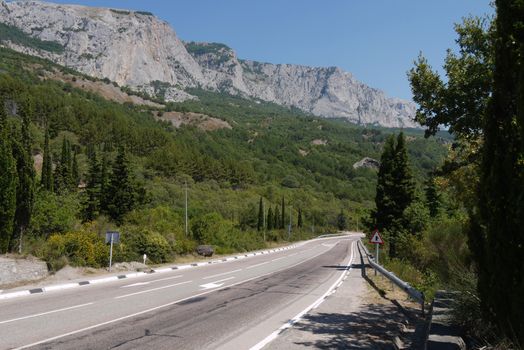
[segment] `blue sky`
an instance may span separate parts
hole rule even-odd
[[[447,48],[455,48],[453,24],[460,21],[463,16],[493,13],[488,0],[265,0],[94,0],[53,0],[59,3],[74,3],[92,6],[110,7],[149,11],[170,23],[181,39],[224,43],[235,49],[240,58],[276,63],[288,63],[318,66],[338,66],[354,74],[356,78],[373,87],[383,90],[390,96],[411,98],[411,92],[405,74],[421,50],[435,67],[441,67]]]

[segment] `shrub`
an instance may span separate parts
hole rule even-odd
[[[146,254],[149,260],[154,263],[162,263],[170,260],[172,251],[170,246],[166,239],[158,232],[146,229],[134,227],[136,228],[127,228],[122,236],[122,240],[126,247],[127,256],[125,257],[129,260],[134,260],[141,261],[143,254]]]
[[[55,234],[49,237],[45,245],[44,252],[44,258],[48,263],[52,270],[56,270],[62,267],[68,262],[74,266],[83,266],[100,267],[107,265],[109,256],[108,247],[105,245],[104,240],[95,233],[83,230],[81,231],[70,232],[63,234]]]

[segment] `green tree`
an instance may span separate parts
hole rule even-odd
[[[267,221],[267,227],[268,231],[269,231],[273,230],[274,226],[274,219],[272,207],[270,206],[267,213],[267,218],[266,223]]]
[[[286,218],[285,213],[285,202],[284,197],[282,197],[281,204],[281,214],[280,225],[280,229],[284,229],[285,227]]]
[[[398,134],[396,145],[394,136],[390,136],[386,141],[382,155],[378,176],[375,202],[376,208],[372,215],[374,226],[381,231],[385,231],[389,232],[389,253],[390,257],[396,257],[396,247],[398,236],[404,231],[409,229],[409,223],[405,216],[404,211],[410,206],[414,199],[414,184],[408,162],[407,150],[403,133]]]
[[[54,188],[56,193],[62,193],[69,190],[73,181],[72,180],[72,165],[71,148],[70,143],[64,136],[63,140],[60,160],[58,164],[55,169],[54,176]]]
[[[273,227],[276,229],[280,229],[282,226],[281,221],[281,217],[278,205],[277,205],[275,209],[273,221]]]
[[[18,250],[21,254],[23,236],[30,222],[34,203],[34,195],[35,175],[34,164],[31,152],[31,136],[29,130],[29,126],[34,107],[31,99],[26,99],[20,109],[20,114],[22,118],[22,126],[20,135],[18,140],[13,141],[12,145],[13,149],[13,154],[16,161],[18,180],[16,195],[16,210],[15,214],[13,235],[11,240],[9,249],[13,250],[16,245],[18,245]]]
[[[73,189],[77,189],[81,179],[80,178],[79,170],[78,166],[77,157],[77,152],[74,152],[72,162],[72,170],[71,174],[72,182],[72,187]]]
[[[524,2],[516,0],[499,0],[495,2],[497,8],[493,81],[493,93],[487,111],[483,128],[484,144],[482,157],[478,215],[473,215],[473,223],[470,235],[470,244],[478,265],[478,287],[484,311],[488,317],[494,319],[502,332],[508,336],[517,340],[518,344],[524,344],[524,319],[520,311],[524,309],[524,266],[522,257],[524,256]]]
[[[137,203],[137,192],[134,184],[134,180],[124,147],[120,147],[114,164],[107,194],[108,205],[107,208],[109,216],[118,223],[122,223],[123,217],[124,215],[134,209]]]
[[[425,193],[426,205],[427,205],[431,217],[435,217],[439,214],[441,206],[441,196],[436,185],[434,176],[426,180]]]
[[[264,208],[263,201],[262,197],[260,197],[258,214],[257,227],[257,231],[261,231],[264,227]]]
[[[14,220],[16,208],[16,194],[18,180],[17,175],[16,162],[13,156],[9,135],[4,105],[4,101],[0,99],[0,168],[2,171],[0,178],[0,253],[4,253],[8,250],[10,238],[13,231]]]
[[[110,170],[111,164],[108,159],[106,154],[104,153],[102,157],[99,183],[100,181],[100,189],[99,212],[108,214],[108,210],[109,198],[108,193],[110,186]]]
[[[90,154],[89,163],[89,168],[87,177],[86,190],[86,196],[84,204],[83,219],[84,222],[95,220],[100,213],[101,201],[101,169],[95,151]]]
[[[40,183],[42,188],[48,191],[53,191],[53,187],[54,183],[53,179],[52,162],[52,158],[49,146],[49,131],[46,127],[45,134],[44,149],[43,156],[43,160],[41,177],[41,181]]]
[[[302,211],[300,207],[298,210],[297,226],[298,228],[302,228],[303,224],[302,213]]]
[[[341,210],[339,214],[337,216],[336,224],[338,229],[341,231],[343,231],[347,229],[347,218],[343,211]]]

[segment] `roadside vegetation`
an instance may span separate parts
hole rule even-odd
[[[419,106],[416,118],[426,129],[426,137],[433,138],[443,126],[454,136],[453,144],[443,164],[436,168],[423,184],[413,181],[412,171],[405,161],[406,153],[402,135],[388,139],[383,149],[375,199],[376,207],[369,216],[368,229],[378,228],[384,235],[387,241],[385,263],[388,268],[430,296],[437,288],[461,291],[455,317],[479,348],[485,346],[498,349],[521,348],[524,343],[524,322],[521,313],[524,308],[521,296],[524,292],[523,267],[523,224],[524,172],[522,160],[524,156],[524,98],[523,19],[524,8],[521,1],[496,1],[497,16],[493,18],[467,18],[456,26],[458,51],[449,50],[443,66],[447,77],[440,77],[423,55],[418,58],[408,75],[416,102]]]
[[[115,261],[138,260],[145,252],[152,263],[169,262],[176,256],[194,253],[197,244],[212,244],[218,254],[262,248],[269,244],[307,238],[342,228],[356,228],[372,207],[375,193],[376,169],[353,168],[353,164],[365,157],[377,158],[391,130],[356,126],[340,120],[327,120],[265,102],[195,90],[200,100],[166,105],[165,110],[188,111],[206,114],[227,121],[233,128],[206,132],[192,126],[173,127],[170,123],[156,119],[155,114],[163,111],[150,107],[110,102],[97,95],[49,78],[49,73],[56,70],[79,74],[43,60],[1,48],[0,53],[1,159],[2,163],[2,183],[0,245],[2,253],[8,251],[35,255],[46,260],[54,271],[67,264],[101,267],[107,265],[108,247],[103,243],[106,230],[119,230],[123,241],[115,247]],[[433,140],[424,140],[420,131],[406,129],[408,151],[412,156],[415,178],[423,182],[429,172],[445,158],[450,138],[446,136]],[[188,194],[188,231],[185,230],[185,201],[186,185]],[[35,159],[36,171],[31,165]]]

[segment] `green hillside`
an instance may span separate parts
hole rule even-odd
[[[163,112],[172,110],[198,112],[226,120],[233,128],[207,132],[189,125],[176,129],[168,123],[155,120],[155,108],[114,103],[94,94],[49,78],[49,72],[59,71],[84,76],[44,60],[0,48],[0,98],[8,113],[8,127],[15,131],[21,129],[20,106],[31,105],[32,155],[39,157],[44,151],[45,129],[49,132],[51,153],[54,165],[59,168],[65,142],[75,156],[78,172],[75,186],[52,192],[40,188],[40,173],[36,177],[37,187],[33,214],[24,246],[27,252],[42,256],[58,266],[66,262],[63,256],[78,265],[103,265],[107,259],[100,235],[110,228],[123,232],[123,242],[116,256],[117,260],[135,259],[145,251],[157,262],[172,260],[175,254],[190,253],[198,243],[213,244],[220,253],[259,248],[265,245],[262,232],[257,232],[259,199],[263,198],[265,215],[269,207],[281,213],[281,202],[284,197],[287,220],[291,209],[293,224],[292,239],[299,239],[332,230],[342,209],[349,218],[348,223],[353,226],[373,205],[376,171],[371,169],[354,169],[353,164],[365,157],[379,159],[384,139],[395,130],[356,126],[341,120],[326,120],[266,102],[197,90],[188,91],[198,96],[198,100],[167,104]],[[117,218],[109,207],[96,213],[96,217],[86,219],[85,211],[90,202],[89,158],[94,154],[110,175],[123,148],[129,161],[135,199],[128,212]],[[447,138],[424,140],[422,131],[405,129],[413,170],[419,183],[441,162],[447,153]],[[190,231],[187,237],[184,232],[184,184],[188,183]],[[284,229],[272,229],[267,232],[268,241],[274,242],[288,238]],[[71,241],[91,246],[89,256],[82,256],[84,250],[69,249]],[[304,224],[302,228],[295,227],[300,207]]]

